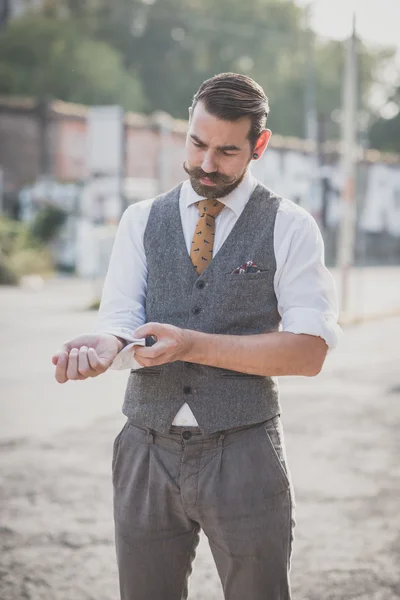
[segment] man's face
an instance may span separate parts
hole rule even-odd
[[[221,120],[207,112],[203,103],[199,102],[196,106],[191,116],[186,143],[186,161],[184,168],[189,175],[193,189],[201,196],[212,199],[224,197],[236,188],[245,176],[252,154],[252,150],[248,137],[251,125],[250,117],[246,117],[234,122]]]

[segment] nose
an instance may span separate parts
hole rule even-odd
[[[201,167],[204,172],[209,174],[217,171],[217,167],[215,159],[215,156],[209,151],[205,153]]]

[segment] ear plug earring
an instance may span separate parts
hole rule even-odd
[[[258,159],[259,155],[256,153],[253,154],[253,158],[254,160]]]

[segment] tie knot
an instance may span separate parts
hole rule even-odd
[[[225,205],[217,200],[213,199],[206,199],[196,203],[200,214],[200,216],[209,215],[215,218],[221,211]]]

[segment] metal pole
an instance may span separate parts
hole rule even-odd
[[[305,131],[306,139],[312,141],[312,147],[310,155],[311,168],[310,189],[311,213],[320,221],[320,199],[321,201],[319,174],[318,143],[318,121],[316,105],[316,72],[315,57],[314,34],[311,28],[311,13],[314,3],[312,1],[305,9],[305,20],[306,50],[305,54],[306,62],[305,93],[304,97],[305,115]]]
[[[348,310],[349,286],[349,275],[354,262],[354,255],[356,220],[355,196],[357,149],[357,69],[355,16],[353,14],[353,29],[351,37],[347,42],[343,95],[342,148],[341,168],[343,177],[343,184],[341,198],[341,214],[338,250],[338,263],[341,273],[341,308],[344,313]]]
[[[315,142],[317,141],[317,132],[318,126],[317,122],[316,99],[316,88],[315,65],[314,33],[311,29],[310,21],[311,17],[311,11],[313,4],[312,3],[306,7],[305,12],[306,51],[306,76],[305,99],[305,112],[306,138]]]
[[[126,165],[126,152],[127,146],[126,142],[127,134],[127,125],[125,122],[125,111],[121,108],[122,113],[121,118],[121,126],[122,130],[121,137],[121,156],[119,169],[118,174],[118,190],[120,201],[120,216],[121,218],[127,206],[125,191]]]

